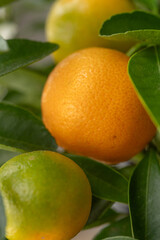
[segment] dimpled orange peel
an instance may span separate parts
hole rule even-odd
[[[156,133],[156,129],[138,98],[127,72],[127,68],[129,57],[119,51],[103,48],[88,48],[74,53],[57,65],[48,78],[42,94],[42,111],[43,121],[45,125],[60,146],[69,152],[86,156],[113,164],[128,160],[141,151]]]

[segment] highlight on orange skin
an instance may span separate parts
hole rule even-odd
[[[128,160],[141,151],[156,133],[156,129],[137,96],[127,72],[127,68],[129,57],[119,51],[103,48],[88,48],[74,53],[57,65],[48,78],[42,94],[42,111],[43,121],[46,127],[57,141],[58,145],[62,147],[69,152],[78,154],[101,160],[113,164]]]

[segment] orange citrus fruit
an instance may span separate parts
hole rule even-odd
[[[42,96],[42,109],[43,121],[46,127],[55,138],[58,144],[69,152],[75,153],[86,156],[105,161],[112,164],[128,160],[142,150],[155,134],[156,130],[148,115],[144,109],[137,96],[127,73],[127,66],[129,57],[119,51],[103,48],[88,48],[74,53],[59,63],[51,73],[44,88]]]
[[[57,0],[51,8],[47,18],[46,25],[46,35],[48,40],[52,42],[58,43],[60,46],[59,50],[54,53],[55,59],[57,63],[73,52],[83,48],[92,47],[103,47],[116,48],[122,51],[126,51],[133,43],[129,42],[125,43],[118,41],[109,41],[99,37],[99,31],[102,26],[103,22],[108,19],[112,16],[116,14],[133,11],[135,8],[131,0]]]
[[[0,172],[0,187],[4,203],[7,218],[6,237],[10,240],[69,240],[77,234],[82,229],[88,218],[91,206],[91,191],[89,183],[85,174],[78,165],[68,158],[57,153],[46,151],[36,151],[17,156],[10,160],[1,167]]]

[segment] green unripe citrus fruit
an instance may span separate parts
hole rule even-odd
[[[118,49],[122,51],[126,51],[131,45],[117,41],[109,41],[98,36],[99,35],[99,31],[104,21],[108,19],[113,15],[125,12],[129,12],[134,10],[134,6],[131,0],[57,0],[52,6],[47,18],[46,27],[46,31],[47,39],[52,42],[58,43],[60,46],[60,50],[56,51],[54,55],[57,62],[61,61],[64,58],[73,52],[80,49],[90,47],[105,47],[114,48]]]
[[[15,157],[2,166],[0,173],[0,187],[4,203],[7,218],[6,237],[10,240],[68,240],[75,236],[82,228],[86,222],[89,215],[91,204],[91,191],[89,183],[86,176],[79,166],[77,165],[70,159],[57,153],[46,151],[37,151],[29,153],[23,154]]]

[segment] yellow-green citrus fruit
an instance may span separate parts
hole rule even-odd
[[[79,232],[86,222],[89,215],[91,204],[91,191],[89,183],[85,174],[78,165],[68,158],[57,153],[46,151],[37,151],[29,153],[23,154],[15,157],[2,166],[0,170],[0,187],[4,203],[7,218],[6,237],[10,240],[69,240]]]
[[[118,41],[109,41],[99,37],[99,31],[104,21],[108,19],[112,16],[116,14],[133,11],[134,7],[131,0],[57,0],[52,6],[47,18],[46,25],[46,31],[47,39],[52,42],[58,43],[60,45],[60,49],[54,53],[56,62],[60,61],[67,56],[75,51],[83,48],[92,47],[105,47],[114,48],[118,49],[122,51],[126,51],[133,43],[128,43],[128,44]]]
[[[127,72],[127,68],[129,57],[118,51],[105,48],[88,48],[74,53],[59,63],[51,73],[44,88],[42,96],[42,109],[43,121],[46,127],[55,138],[58,144],[69,152],[75,153],[86,156],[105,161],[112,164],[128,160],[135,155],[140,152],[153,137],[156,133],[156,129],[138,98]]]

